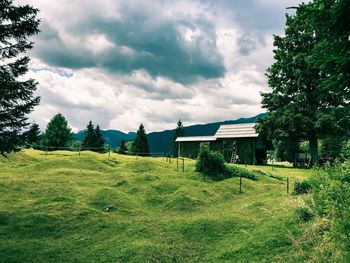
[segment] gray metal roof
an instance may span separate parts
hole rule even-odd
[[[216,138],[240,138],[257,137],[259,136],[254,127],[257,124],[253,123],[248,123],[246,124],[239,124],[225,125],[221,125],[218,130],[214,136]]]
[[[205,142],[214,141],[217,139],[213,136],[190,136],[186,137],[178,137],[176,140],[176,142]]]

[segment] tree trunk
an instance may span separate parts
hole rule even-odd
[[[309,138],[309,149],[311,157],[311,160],[310,165],[314,165],[318,164],[319,160],[318,151],[318,141],[316,133]]]

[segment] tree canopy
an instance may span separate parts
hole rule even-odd
[[[24,80],[21,78],[28,70],[28,64],[30,60],[28,56],[20,57],[20,54],[30,50],[33,46],[33,42],[28,41],[28,37],[38,34],[39,19],[37,19],[38,10],[28,5],[18,6],[13,5],[13,0],[4,0],[0,2],[0,58],[1,62],[0,69],[0,153],[3,154],[17,149],[16,147],[22,139],[22,130],[28,126],[27,120],[27,116],[39,102],[40,98],[33,95],[37,87],[37,83],[34,79]]]
[[[262,106],[270,111],[268,117],[260,121],[259,131],[266,134],[271,140],[290,141],[308,140],[312,162],[318,162],[318,140],[327,135],[343,135],[349,131],[349,86],[344,81],[339,79],[339,75],[350,73],[338,71],[324,70],[329,64],[319,57],[332,56],[330,34],[328,33],[324,36],[321,32],[329,30],[339,31],[330,27],[324,29],[315,22],[317,18],[319,9],[321,9],[326,13],[327,5],[321,5],[322,0],[316,0],[309,4],[303,4],[298,7],[295,14],[286,16],[285,36],[274,36],[274,53],[275,63],[267,70],[268,84],[272,88],[272,92],[262,93]],[[323,19],[332,20],[326,14]],[[339,53],[339,60],[345,50]],[[335,6],[338,1],[331,1]],[[322,24],[333,23],[323,21]],[[345,36],[343,31],[339,36]],[[343,63],[343,59],[338,63]]]
[[[68,123],[64,116],[60,113],[58,113],[52,118],[48,124],[43,137],[43,145],[46,146],[50,147],[50,149],[59,149],[60,147],[64,147],[68,145],[68,143],[72,140],[72,136],[71,129],[68,124]]]
[[[141,123],[137,132],[136,138],[135,139],[132,145],[132,149],[134,153],[140,156],[147,156],[149,153],[149,148],[148,141],[145,129],[143,124]]]

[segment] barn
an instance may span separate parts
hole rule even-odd
[[[214,136],[200,136],[178,137],[176,140],[178,147],[178,155],[183,157],[192,158],[196,158],[198,154],[200,144],[204,143],[208,144],[211,150],[221,152],[227,162],[233,163],[252,164],[265,164],[267,159],[266,142],[255,130],[255,123],[250,123],[246,124],[239,124],[221,125]]]

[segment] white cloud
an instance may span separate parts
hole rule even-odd
[[[98,1],[86,0],[69,1],[65,0],[20,0],[16,3],[29,3],[39,8],[42,21],[42,32],[32,55],[31,70],[28,74],[40,83],[37,92],[42,98],[41,103],[31,115],[31,120],[38,122],[43,129],[51,117],[58,112],[64,113],[74,130],[83,130],[89,120],[100,124],[102,129],[117,129],[125,131],[135,131],[141,121],[148,131],[174,128],[177,120],[182,119],[186,125],[247,117],[264,112],[260,105],[260,92],[268,90],[264,74],[266,69],[273,62],[272,51],[273,47],[272,33],[279,34],[283,31],[285,6],[297,5],[300,1],[290,0],[284,2],[252,0],[246,2],[230,1],[184,1],[180,0],[172,1],[163,0],[153,1],[139,0],[135,1],[109,0]],[[61,67],[52,62],[60,59],[68,61]],[[50,60],[40,54],[45,51],[46,55],[55,58]],[[218,69],[217,73],[210,75],[209,71]],[[192,78],[183,76],[188,73]]]

